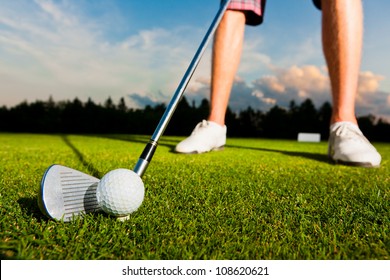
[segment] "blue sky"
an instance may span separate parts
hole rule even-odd
[[[136,107],[169,101],[218,8],[219,0],[176,1],[108,0],[0,0],[0,105],[13,106],[23,101],[47,100],[51,96],[57,101],[78,98],[84,101],[89,97],[96,102],[103,102],[110,96],[116,103],[123,96],[128,106]],[[298,102],[310,97],[317,106],[330,99],[327,71],[322,53],[320,37],[320,12],[314,8],[310,0],[268,0],[264,24],[259,27],[247,27],[243,56],[232,93],[230,105],[233,110],[245,109],[248,105],[265,111],[275,104],[286,107],[292,98]],[[390,19],[387,14],[390,9],[390,0],[364,1],[365,26],[364,49],[357,103],[357,115],[373,114],[390,118],[390,70],[389,64],[390,35]],[[210,45],[186,91],[187,98],[198,102],[209,95],[210,67]]]

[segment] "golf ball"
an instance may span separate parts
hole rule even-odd
[[[136,211],[142,203],[144,198],[144,185],[140,177],[136,173],[131,170],[125,169],[117,169],[111,171],[104,175],[98,184],[96,194],[97,200],[101,208],[107,213],[118,217],[122,216],[126,216]]]

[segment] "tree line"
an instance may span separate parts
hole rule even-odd
[[[30,103],[25,101],[11,108],[4,106],[0,107],[0,132],[57,133],[88,134],[99,134],[118,133],[152,135],[166,108],[164,103],[153,106],[148,105],[142,109],[129,108],[122,97],[116,105],[110,97],[102,104],[97,104],[90,98],[85,103],[78,99],[56,102],[51,97],[46,101],[37,101]],[[249,107],[238,112],[233,112],[229,107],[226,116],[226,124],[228,128],[228,136],[237,137],[255,137],[285,139],[296,139],[299,132],[320,133],[323,141],[329,137],[329,125],[332,109],[331,104],[327,101],[317,109],[311,99],[307,99],[300,104],[292,100],[287,109],[276,105],[266,112]],[[190,104],[184,96],[176,110],[164,134],[185,136],[189,135],[197,123],[208,116],[209,109],[209,103],[207,99],[203,99],[197,107],[194,102]],[[359,126],[370,141],[390,142],[390,123],[372,115],[358,118]]]

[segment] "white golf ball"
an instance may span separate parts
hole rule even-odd
[[[111,171],[104,175],[98,184],[96,194],[97,200],[101,208],[107,213],[119,217],[128,215],[136,211],[142,204],[144,197],[144,185],[140,177],[136,173],[131,170],[125,169],[118,169]]]

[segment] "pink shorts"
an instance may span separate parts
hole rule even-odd
[[[228,7],[228,9],[233,10],[237,10],[244,11],[246,15],[246,24],[251,25],[258,25],[262,23],[263,21],[264,12],[265,8],[266,0],[232,0]],[[318,8],[320,9],[321,7],[321,0],[313,0],[314,5]]]
[[[244,11],[246,15],[246,24],[251,25],[257,25],[262,24],[264,11],[266,0],[232,0],[229,5],[227,9],[233,10],[237,10]]]

